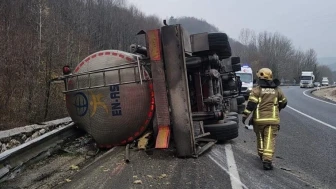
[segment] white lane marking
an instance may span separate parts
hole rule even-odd
[[[232,189],[238,189],[247,188],[247,186],[242,183],[239,175],[234,157],[232,149],[231,144],[226,144],[225,146],[225,150],[226,154],[227,162],[229,168],[227,169],[219,162],[210,155],[209,156],[210,159],[215,163],[230,176],[230,178]],[[216,156],[218,156],[217,154]]]
[[[293,108],[292,107],[287,105],[287,107],[296,112],[315,121],[320,123],[326,126],[335,130],[336,130],[336,127],[322,121],[317,119],[302,112]]]
[[[310,90],[305,90],[303,93],[305,96],[316,100],[319,101],[332,105],[336,106],[336,104],[335,103],[331,103],[317,98],[315,98],[306,94],[306,92],[311,90],[313,89],[308,89]]]
[[[242,187],[239,174],[238,172],[236,163],[234,157],[231,144],[226,144],[225,147],[225,149],[229,171],[231,173],[230,177],[231,183],[233,189],[239,188],[243,188]],[[232,178],[237,178],[239,182],[235,181],[237,180]]]

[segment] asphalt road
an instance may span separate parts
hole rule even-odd
[[[100,159],[77,173],[70,181],[59,186],[59,188],[161,188],[194,188],[254,188],[258,189],[263,188],[336,188],[336,105],[325,103],[304,95],[304,90],[297,87],[284,87],[283,90],[289,101],[288,107],[281,112],[281,128],[277,138],[276,151],[274,163],[275,169],[271,171],[264,171],[257,155],[254,131],[245,129],[241,124],[239,137],[225,144],[217,145],[208,152],[197,159],[177,159],[170,150],[154,151],[154,155],[148,155],[141,151],[131,151],[131,163],[127,164],[123,162],[124,147],[115,148]],[[135,181],[140,182],[135,185]]]

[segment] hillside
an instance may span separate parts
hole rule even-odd
[[[206,21],[205,20],[193,17],[181,17],[177,18],[173,17],[170,17],[170,18],[168,21],[169,24],[180,24],[191,34],[207,32],[211,33],[212,32],[226,32],[224,31],[220,31],[215,25],[211,24]],[[230,46],[231,44],[232,52],[233,56],[236,56],[238,51],[243,48],[243,45],[239,42],[231,38],[230,39],[229,37]],[[230,34],[228,33],[226,34],[230,37]]]
[[[330,67],[331,70],[336,71],[336,57],[320,57],[319,59],[318,57],[318,62],[322,65],[328,65],[326,66]]]
[[[180,24],[191,34],[207,32],[219,32],[219,29],[215,26],[202,19],[200,19],[193,17],[181,17],[177,18],[171,17],[170,18],[168,21],[168,23],[172,25],[175,24]]]
[[[131,43],[144,44],[144,40],[135,35],[141,30],[146,30],[160,27],[162,21],[154,16],[147,16],[133,5],[127,5],[127,1],[108,0],[90,1],[74,0],[68,1],[64,0],[60,1],[51,0],[35,1],[26,1],[0,0],[0,66],[0,121],[6,128],[0,126],[0,129],[9,129],[11,125],[15,126],[55,119],[66,116],[64,97],[61,91],[63,86],[49,85],[49,80],[59,74],[63,65],[69,65],[72,69],[83,59],[90,54],[101,50],[112,49],[128,50]]]

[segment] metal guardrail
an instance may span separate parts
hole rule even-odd
[[[321,87],[320,86],[320,90],[326,89],[329,88],[335,88],[336,86],[336,85],[329,85],[331,86]],[[315,89],[311,89],[310,92],[311,93],[317,90],[317,88],[313,88]]]
[[[7,130],[1,131],[0,132],[0,140],[4,140],[7,138],[9,138],[17,136],[17,135],[31,133],[37,130],[41,129],[45,129],[50,127],[68,124],[73,121],[72,120],[70,117],[65,117],[65,118],[49,121],[37,124],[29,125],[23,127],[19,127]]]
[[[15,175],[19,173],[26,166],[30,164],[38,161],[43,158],[51,155],[56,150],[60,149],[60,145],[66,141],[69,137],[73,137],[79,134],[79,133],[74,126],[74,123],[71,123],[63,127],[53,130],[30,141],[21,145],[6,151],[0,154],[0,183],[15,177]]]
[[[300,86],[300,84],[280,84],[280,86]]]

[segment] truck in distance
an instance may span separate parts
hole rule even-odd
[[[321,85],[324,86],[329,86],[329,82],[328,77],[322,77],[322,80]]]
[[[312,71],[304,71],[301,73],[300,82],[300,88],[312,88],[314,87],[314,83],[315,77]]]

